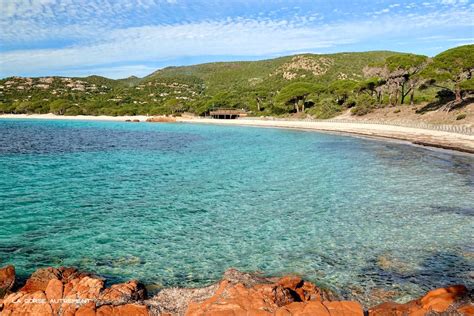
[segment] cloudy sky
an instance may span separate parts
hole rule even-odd
[[[59,75],[70,76],[82,76],[97,74],[113,78],[123,78],[131,75],[144,76],[159,68],[172,65],[185,65],[212,61],[251,60],[267,58],[303,52],[326,53],[346,51],[389,50],[419,53],[432,56],[448,48],[474,42],[474,0],[428,0],[422,1],[380,0],[138,0],[0,0],[0,77],[16,75],[27,76]]]

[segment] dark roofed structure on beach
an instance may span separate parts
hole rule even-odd
[[[219,109],[212,110],[209,114],[215,119],[235,119],[243,116],[247,116],[247,113],[242,110],[234,109],[219,108]]]

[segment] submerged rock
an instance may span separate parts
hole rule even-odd
[[[393,257],[387,254],[383,254],[385,255],[380,255],[377,259],[377,266],[383,270],[386,271],[393,271],[400,274],[406,274],[411,272],[417,267],[414,267],[398,258]]]

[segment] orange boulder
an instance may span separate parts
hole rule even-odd
[[[186,312],[187,316],[196,315],[272,315],[276,313],[283,315],[306,315],[309,311],[322,310],[327,311],[328,307],[320,304],[311,304],[316,301],[319,302],[324,298],[323,292],[310,282],[307,282],[298,277],[290,276],[284,277],[272,283],[267,280],[261,279],[261,283],[256,283],[244,273],[241,278],[235,271],[234,274],[238,277],[228,278],[236,282],[225,280],[220,283],[218,288],[213,296],[203,301],[197,302],[191,302]],[[248,286],[238,281],[243,280]],[[360,312],[362,309],[359,304]],[[337,305],[331,305],[332,308]]]
[[[42,268],[35,271],[30,277],[25,284],[20,290],[26,292],[31,293],[37,291],[45,291],[46,288],[50,280],[54,279],[59,280],[64,284],[76,278],[81,278],[85,276],[90,276],[86,273],[79,273],[76,268],[65,267],[55,268],[49,267],[47,268]]]
[[[130,304],[125,304],[127,305],[114,306],[108,305],[102,306],[98,308],[95,315],[98,316],[129,316],[133,315],[134,316],[149,316],[148,308],[144,305]]]
[[[176,122],[176,118],[174,117],[158,116],[156,117],[152,117],[147,119],[146,122],[159,122],[163,123]]]
[[[470,304],[466,304],[458,308],[457,311],[458,312],[463,315],[474,315],[474,305]]]
[[[53,280],[50,280],[46,288],[45,293],[49,303],[50,304],[53,311],[53,315],[59,313],[59,310],[61,305],[60,300],[62,299],[63,295],[63,283],[59,280],[55,279],[51,279]]]
[[[329,316],[363,316],[364,312],[361,305],[359,303],[351,301],[336,301],[332,302],[326,301],[312,301],[299,303],[296,302],[280,308],[276,311],[275,316],[308,316],[312,315]]]
[[[4,305],[1,311],[2,316],[30,315],[41,316],[49,316],[53,315],[53,311],[51,307],[48,303],[45,293],[40,291],[32,293],[28,293],[22,292],[12,294],[5,298],[3,302]]]
[[[95,316],[96,314],[96,308],[95,303],[91,302],[81,306],[75,311],[74,316]]]
[[[0,298],[1,298],[11,290],[15,282],[15,270],[14,266],[10,265],[7,266],[2,268],[0,268]]]
[[[136,281],[113,285],[113,286],[104,290],[104,280],[84,273],[80,273],[74,268],[47,268],[37,270],[27,281],[24,287],[17,292],[9,295],[0,301],[0,315],[29,315],[40,316],[44,315],[79,316],[114,315],[148,315],[148,308],[144,305],[136,304],[146,298],[146,292],[143,285]]]
[[[420,301],[424,309],[431,310],[437,312],[441,312],[446,311],[447,308],[457,300],[467,294],[467,288],[463,285],[456,285],[448,287],[434,290],[427,293]]]
[[[404,304],[399,304],[392,302],[388,302],[375,306],[369,310],[369,316],[410,315],[415,316],[420,315],[424,315],[430,311],[439,313],[446,312],[450,306],[464,298],[468,292],[466,287],[462,285],[457,285],[448,287],[432,290],[420,299],[414,300]]]
[[[131,280],[130,282],[112,285],[111,287],[104,290],[99,296],[99,300],[108,302],[117,305],[125,303],[132,301],[138,301],[146,299],[146,290],[144,286],[136,280]]]

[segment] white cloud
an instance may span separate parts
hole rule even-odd
[[[134,75],[139,77],[143,77],[157,70],[156,67],[153,67],[145,65],[120,65],[122,66],[98,67],[94,67],[92,70],[94,75],[97,75],[115,79],[124,78]],[[55,72],[55,75],[62,76],[85,77],[91,74],[91,69],[84,69],[70,69],[63,71],[59,71]]]
[[[157,61],[178,57],[213,55],[245,55],[249,56],[270,54],[287,50],[302,50],[332,46],[338,43],[348,43],[353,41],[347,34],[344,26],[338,26],[314,28],[293,25],[287,21],[255,20],[215,21],[174,25],[148,26],[115,30],[99,41],[83,46],[76,46],[58,49],[42,49],[7,52],[0,54],[0,68],[5,72],[23,67],[28,69],[50,68],[52,59],[56,68],[81,65],[86,66],[105,63],[142,60]]]
[[[470,1],[468,0],[440,0],[440,3],[446,5],[464,5],[468,3]]]
[[[0,14],[0,43],[29,43],[33,41],[68,40],[76,44],[61,48],[12,50],[0,52],[0,74],[32,73],[89,74],[86,69],[113,77],[127,76],[127,72],[142,75],[153,70],[144,64],[158,63],[168,60],[200,56],[268,56],[301,51],[319,51],[323,48],[396,36],[405,36],[420,30],[473,25],[474,13],[469,10],[462,10],[456,7],[421,14],[413,13],[401,15],[389,14],[390,8],[398,7],[398,3],[380,11],[381,15],[374,15],[372,20],[350,20],[325,24],[319,20],[306,17],[297,17],[290,19],[273,19],[263,16],[254,19],[240,17],[185,23],[154,25],[131,27],[126,25],[127,0],[96,0],[92,1],[62,0],[0,0],[5,15]],[[145,8],[171,0],[134,0],[128,3]],[[56,18],[66,11],[73,23],[63,24]],[[101,19],[99,11],[114,15],[114,19]],[[104,67],[105,64],[123,64],[132,63],[136,66],[118,66]],[[441,0],[459,3],[464,0]],[[77,7],[82,1],[83,7]],[[30,1],[32,5],[24,5]],[[178,1],[171,1],[178,5]]]

